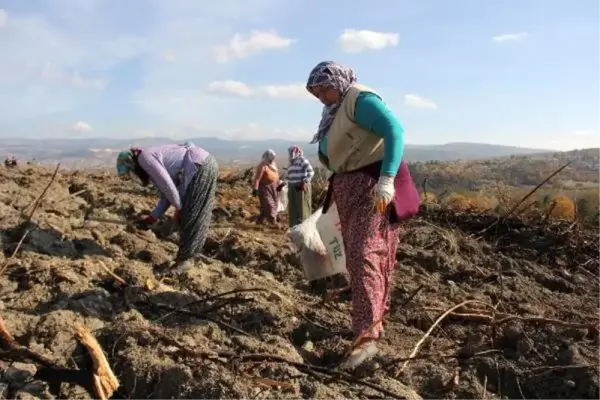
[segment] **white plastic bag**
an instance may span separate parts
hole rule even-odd
[[[286,184],[280,191],[278,194],[277,205],[277,213],[281,213],[282,212],[287,211],[288,203],[288,185]]]
[[[329,267],[327,271],[323,271],[324,276],[328,276],[347,272],[346,265],[346,256],[341,228],[341,224],[335,202],[332,202],[326,214],[321,214],[316,223],[316,227],[320,237],[326,249],[329,260]]]
[[[310,281],[327,277],[333,275],[346,272],[344,247],[340,227],[339,218],[335,204],[332,204],[326,215],[322,215],[322,208],[320,208],[308,218],[300,224],[293,227],[289,233],[290,238],[295,245],[299,250],[300,259],[303,266],[305,278]]]
[[[288,234],[293,244],[301,251],[305,248],[322,255],[326,255],[327,251],[321,239],[318,231],[316,227],[316,223],[321,214],[322,210],[320,207],[318,210],[301,223],[292,227]]]

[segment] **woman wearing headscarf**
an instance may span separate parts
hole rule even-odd
[[[117,171],[120,176],[132,172],[140,178],[145,187],[151,182],[161,194],[161,198],[154,210],[138,223],[146,226],[155,222],[163,215],[170,206],[175,206],[174,220],[180,224],[180,241],[174,267],[186,268],[203,248],[212,216],[212,210],[214,206],[218,174],[218,165],[214,157],[200,147],[174,144],[141,148],[132,148],[119,154],[117,160]]]
[[[252,180],[253,184],[253,195],[258,196],[260,204],[260,213],[257,219],[257,223],[261,224],[265,221],[274,225],[277,221],[277,200],[278,192],[281,188],[278,170],[275,161],[276,154],[273,150],[269,149],[263,153],[261,161],[257,167]]]
[[[403,158],[404,144],[404,130],[398,120],[375,91],[358,83],[354,70],[331,61],[320,62],[311,72],[306,85],[307,90],[324,104],[324,108],[318,130],[311,143],[317,143],[320,162],[333,172],[322,213],[327,213],[331,200],[335,201],[339,215],[346,253],[347,267],[352,290],[352,322],[355,339],[354,345],[343,363],[341,368],[354,368],[377,353],[377,342],[383,333],[382,319],[388,308],[391,273],[395,265],[400,221],[412,217],[418,212],[419,197]]]
[[[301,223],[311,215],[312,211],[312,196],[311,181],[314,175],[314,170],[309,160],[304,157],[303,151],[299,146],[295,145],[288,148],[289,163],[288,170],[288,200],[289,222],[290,228]]]

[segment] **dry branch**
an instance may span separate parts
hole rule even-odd
[[[18,343],[7,329],[4,321],[0,315],[0,359],[23,362],[32,362],[42,367],[38,369],[34,378],[49,382],[51,390],[58,394],[61,383],[74,383],[86,389],[91,395],[95,395],[104,400],[108,399],[114,392],[118,386],[118,381],[111,370],[98,343],[89,332],[81,328],[77,328],[76,334],[82,343],[87,349],[94,363],[94,372],[75,370],[65,368],[48,358]]]
[[[8,259],[6,259],[4,263],[0,269],[0,276],[8,266],[11,260],[14,259],[18,251],[19,250],[30,231],[28,230],[27,229],[21,237],[17,245]]]
[[[416,355],[412,357],[397,357],[390,360],[382,364],[382,369],[386,369],[395,365],[400,362],[405,362],[411,360],[438,360],[455,359],[464,360],[477,357],[481,357],[491,355],[500,352],[500,350],[493,349],[485,350],[478,352],[466,352],[461,349],[458,352],[450,354],[435,353],[421,354]]]
[[[100,399],[105,400],[110,398],[119,386],[119,381],[113,373],[99,344],[93,335],[85,328],[79,325],[76,329],[76,335],[78,339],[86,348],[93,362],[93,380],[95,393]]]
[[[520,205],[532,195],[542,186],[560,172],[572,163],[570,161],[559,168],[551,174],[536,186],[503,216],[496,219],[496,221],[478,233],[480,235],[486,232],[496,225],[500,222],[502,218],[507,218],[511,216],[517,209]]]
[[[2,355],[3,358],[19,361],[23,361],[30,360],[40,365],[51,368],[58,367],[53,361],[39,354],[32,351],[28,348],[19,344],[14,338],[8,330],[2,317],[0,315],[0,348],[6,350]]]
[[[28,215],[26,219],[25,223],[28,223],[32,218],[34,213],[48,190],[54,181],[56,177],[60,167],[60,162],[57,164],[52,176],[49,182],[42,192],[33,204],[33,207],[31,211]]]
[[[98,262],[98,263],[103,270],[108,274],[118,283],[122,285],[126,285],[127,284],[126,281],[121,278],[113,272],[101,261]]]
[[[6,269],[9,263],[16,255],[22,244],[29,233],[29,224],[33,216],[33,215],[47,191],[54,181],[56,177],[60,167],[60,163],[58,163],[50,180],[42,192],[34,202],[33,207],[31,211],[27,216],[24,222],[17,228],[13,234],[15,238],[20,236],[19,241],[15,249],[9,258],[8,258],[0,269],[0,275]]]
[[[190,306],[211,301],[216,300],[229,295],[252,292],[265,292],[269,289],[261,288],[252,288],[248,289],[238,289],[213,295],[190,301],[180,307],[176,307],[166,304],[149,301],[148,304],[155,307],[164,309],[170,311],[157,319],[154,322],[162,320],[176,313],[180,313],[192,316],[209,321],[213,322],[223,327],[245,336],[253,336],[248,333],[231,325],[221,321],[217,320],[206,315],[208,313],[216,310],[230,304],[240,304],[244,302],[252,301],[252,299],[241,298],[238,296],[220,301],[197,312],[192,311],[187,308]]]
[[[397,377],[406,367],[411,359],[413,359],[418,353],[425,340],[430,336],[433,331],[441,322],[445,318],[449,315],[455,310],[468,304],[477,304],[484,305],[488,307],[493,308],[493,307],[487,304],[477,300],[468,300],[453,306],[444,312],[434,323],[424,335],[417,343],[414,348],[407,360],[404,363],[402,367],[396,376]]]
[[[164,333],[156,327],[143,327],[144,331],[149,332],[165,342],[178,348],[182,354],[190,357],[217,360],[221,358],[225,358],[231,361],[235,360],[241,362],[261,362],[265,361],[288,364],[309,375],[317,377],[322,374],[330,376],[335,376],[345,381],[362,385],[378,391],[392,398],[399,399],[406,399],[407,397],[384,388],[378,385],[355,377],[346,373],[324,367],[293,361],[281,356],[272,354],[260,353],[240,354],[234,351],[202,351],[190,348],[184,345],[170,335]]]
[[[11,346],[16,343],[15,339],[14,338],[10,333],[6,327],[5,323],[2,317],[0,315],[0,341],[1,339],[3,345],[6,346]]]
[[[525,317],[516,315],[501,313],[495,313],[496,320],[495,321],[496,327],[511,321],[518,321],[526,323],[539,323],[572,328],[581,329],[587,328],[592,329],[599,323],[597,322],[572,323],[560,320],[536,316],[534,317]],[[462,313],[455,312],[451,312],[446,316],[450,316],[475,321],[482,321],[488,323],[492,323],[494,320],[494,314],[490,315],[479,312],[471,312],[467,311]],[[436,311],[441,310],[437,308],[430,308],[426,310]]]

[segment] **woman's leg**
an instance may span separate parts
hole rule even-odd
[[[268,221],[273,224],[276,224],[278,220],[278,214],[277,210],[278,206],[278,196],[279,194],[277,190],[278,186],[278,182],[274,182],[270,187],[269,192],[270,190],[270,200],[269,205],[270,205],[268,217]]]
[[[190,259],[197,255],[202,249],[205,243],[212,216],[212,212],[214,205],[217,186],[218,170],[218,165],[214,157],[209,156],[203,164],[199,168],[189,185],[183,199],[183,204],[181,212],[180,231],[180,239],[179,250],[176,259],[179,262]]]
[[[277,215],[277,183],[271,183],[273,184],[265,185],[259,187],[259,197],[261,208],[261,212],[259,216],[259,222],[263,222],[265,220],[270,223],[275,223]]]
[[[312,213],[312,188],[311,183],[306,183],[306,192],[300,191],[301,201],[301,214],[300,216],[301,222],[308,218]]]
[[[367,332],[368,328],[374,323],[382,319],[387,307],[391,274],[395,265],[395,254],[397,246],[398,224],[390,224],[389,214],[381,215],[375,211],[372,198],[376,180],[363,173],[350,173],[337,175],[333,182],[334,197],[340,218],[346,254],[346,263],[352,289],[352,316],[354,335],[369,339],[379,339],[382,328],[380,323]]]
[[[266,210],[268,206],[266,202],[267,202],[266,196],[265,195],[264,186],[259,186],[258,192],[259,206],[259,215],[257,216],[256,221],[258,224],[262,224],[264,222],[266,215]]]
[[[297,184],[289,184],[288,191],[288,203],[289,225],[290,229],[301,222],[300,217],[300,209],[301,205],[299,197],[301,192],[299,190]]]

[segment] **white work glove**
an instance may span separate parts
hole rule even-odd
[[[375,196],[374,201],[376,210],[383,215],[392,201],[395,193],[394,184],[395,177],[381,175],[375,188]]]

